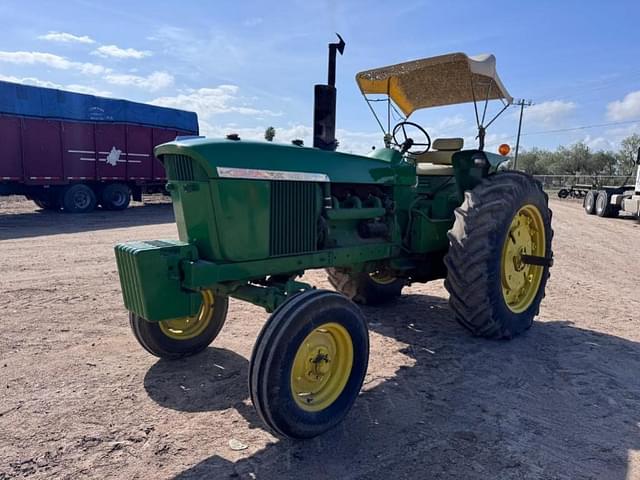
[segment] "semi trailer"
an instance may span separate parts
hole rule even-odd
[[[599,190],[590,190],[586,195],[583,204],[586,214],[596,214],[601,217],[615,217],[621,212],[625,212],[640,217],[640,147],[636,159],[636,173],[635,184],[631,184],[627,185],[625,180],[622,186],[601,187]]]
[[[156,193],[164,191],[166,176],[163,165],[153,155],[153,147],[181,136],[198,135],[198,121],[195,113],[122,100],[0,81],[0,195],[23,195],[35,202],[40,208],[78,213],[91,212],[98,204],[108,210],[120,210],[127,207],[131,199],[140,200],[143,193]]]

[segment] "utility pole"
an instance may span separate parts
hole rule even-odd
[[[520,110],[519,123],[516,144],[513,165],[512,169],[515,170],[517,166],[517,161],[518,157],[519,147],[521,132],[522,121],[523,117],[523,113],[525,106],[530,106],[533,104],[531,100],[518,99],[513,105],[518,105],[521,107]]]

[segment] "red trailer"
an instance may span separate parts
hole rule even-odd
[[[172,140],[177,136],[191,136],[199,134],[196,113],[138,103],[0,81],[0,195],[25,195],[42,208],[79,213],[92,211],[98,204],[109,210],[121,210],[128,206],[131,198],[140,201],[143,193],[156,193],[164,190],[165,174],[162,164],[152,155],[154,146]]]

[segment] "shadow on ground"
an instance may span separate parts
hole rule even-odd
[[[149,369],[144,379],[144,387],[147,393],[155,402],[164,407],[179,411],[190,412],[219,411],[233,407],[247,419],[252,427],[264,428],[254,409],[243,402],[248,396],[247,388],[248,362],[244,357],[225,349],[210,347],[197,356],[175,361],[160,360]]]
[[[0,240],[24,238],[58,234],[68,234],[72,233],[157,224],[175,222],[171,204],[164,203],[131,207],[122,211],[107,211],[99,209],[87,214],[70,214],[41,210],[35,210],[31,212],[0,215]]]
[[[489,478],[512,479],[547,478],[561,479],[602,478],[621,480],[627,478],[628,450],[640,448],[640,409],[640,345],[621,338],[576,328],[566,321],[538,322],[527,334],[507,343],[472,338],[454,322],[444,299],[410,294],[389,307],[364,309],[373,331],[402,343],[402,353],[415,360],[414,366],[399,368],[394,375],[362,393],[346,420],[337,428],[316,439],[300,442],[281,440],[235,463],[215,455],[179,474],[178,479],[213,478],[367,478]],[[148,373],[144,384],[153,400],[172,409],[205,411],[238,406],[252,425],[261,425],[255,414],[241,402],[248,396],[246,389],[247,362],[231,352],[210,347],[203,362],[196,357],[182,362],[193,362],[194,370],[185,377],[186,366],[158,362]],[[200,395],[183,404],[176,389],[205,383],[208,388],[192,390]],[[375,346],[370,355],[380,354]]]

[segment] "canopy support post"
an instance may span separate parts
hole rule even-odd
[[[387,96],[387,132],[384,132],[388,134],[390,133],[391,108],[391,99],[389,93]]]
[[[364,98],[376,121],[384,134],[388,133],[384,130],[384,127],[377,114],[374,108],[372,107],[371,102],[367,97],[366,94],[363,94],[363,98]]]
[[[478,150],[482,151],[484,150],[485,136],[486,131],[484,127],[480,125],[478,127],[478,137],[479,143]]]

